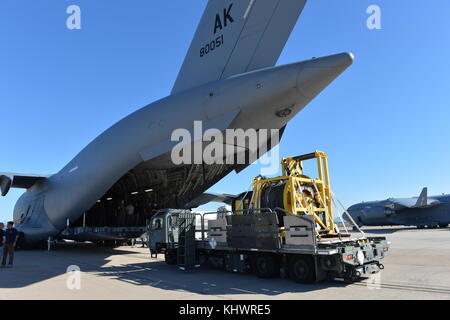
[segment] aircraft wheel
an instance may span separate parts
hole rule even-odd
[[[117,244],[115,240],[104,240],[102,246],[105,247],[109,248],[113,248],[117,247]]]
[[[295,256],[290,259],[289,265],[289,275],[291,279],[299,283],[309,284],[314,283],[316,279],[315,268],[314,262],[312,258],[308,256]]]
[[[273,278],[279,275],[280,270],[278,260],[276,256],[269,254],[263,253],[261,254],[256,254],[252,259],[252,268],[254,272],[258,277],[263,278]]]
[[[165,260],[166,264],[170,265],[174,265],[177,264],[177,252],[175,251],[166,251],[165,254]]]

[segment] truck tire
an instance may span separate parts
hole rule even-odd
[[[262,253],[263,254],[257,254],[252,257],[252,270],[258,277],[263,278],[273,278],[279,275],[280,270],[278,260],[275,255]]]
[[[293,256],[289,262],[289,275],[291,279],[299,283],[310,284],[315,282],[316,280],[315,264],[312,258],[308,256]]]
[[[165,260],[166,264],[170,265],[174,265],[177,264],[177,255],[176,251],[166,251],[165,254]]]
[[[443,223],[438,225],[440,226],[438,227],[442,228],[446,228],[450,225],[448,224]]]

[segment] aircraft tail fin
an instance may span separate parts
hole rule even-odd
[[[234,75],[275,65],[305,5],[307,0],[209,0],[172,91],[173,94],[213,81],[222,79]]]
[[[426,206],[428,205],[428,201],[427,188],[426,186],[422,191],[416,202],[415,207],[421,207]]]

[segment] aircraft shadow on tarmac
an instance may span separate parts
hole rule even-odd
[[[51,279],[66,274],[69,266],[79,266],[82,272],[92,272],[99,271],[102,266],[109,262],[111,255],[116,254],[131,254],[136,252],[123,250],[114,250],[107,248],[98,248],[91,244],[61,244],[54,250],[49,252],[42,249],[26,250],[17,250],[15,254],[14,264],[14,268],[0,268],[0,289],[11,288],[20,288]]]
[[[142,260],[142,254],[135,258],[144,262],[125,264],[106,265],[110,262],[112,255],[139,254],[134,251],[128,251],[122,247],[118,249],[98,248],[84,244],[79,246],[71,245],[62,245],[49,253],[41,250],[17,252],[16,266],[12,269],[0,269],[0,288],[21,288],[57,277],[65,276],[68,266],[73,265],[79,266],[82,272],[99,277],[107,277],[112,279],[107,281],[121,281],[138,286],[146,286],[171,291],[175,291],[205,295],[244,294],[260,294],[270,296],[275,296],[285,293],[296,293],[309,292],[334,287],[345,287],[345,284],[337,282],[322,282],[310,285],[299,284],[285,278],[261,279],[251,274],[243,274],[229,273],[223,270],[218,270],[208,267],[201,267],[187,272],[179,270],[176,266],[171,266],[160,260],[152,260],[148,256],[148,261]],[[63,278],[63,284],[68,276]]]

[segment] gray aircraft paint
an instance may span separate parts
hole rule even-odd
[[[208,3],[173,89],[172,94],[176,93],[189,88],[216,80],[225,79],[230,76],[268,67],[275,65],[295,24],[299,17],[306,3],[306,0],[274,0],[270,1],[252,0],[237,1],[233,0],[212,0]],[[213,50],[209,46],[209,53],[201,55],[201,48],[205,49],[206,45],[210,45],[217,40],[223,44]]]
[[[433,227],[440,226],[444,227],[450,224],[450,195],[446,195],[427,197],[427,188],[424,188],[419,197],[405,198],[391,198],[380,201],[363,202],[352,206],[347,209],[349,213],[355,221],[361,226],[383,226],[400,225],[424,227],[424,226]]]
[[[101,198],[121,177],[134,168],[149,167],[170,167],[170,151],[174,144],[170,139],[172,131],[178,128],[192,129],[194,121],[203,121],[206,125],[223,130],[229,128],[281,129],[316,96],[347,68],[353,61],[353,54],[344,53],[278,67],[272,67],[244,73],[252,69],[275,64],[283,48],[285,40],[280,39],[287,38],[303,8],[302,1],[284,1],[293,5],[286,21],[282,20],[285,9],[280,1],[276,7],[262,5],[263,1],[256,0],[253,8],[241,6],[242,1],[210,0],[192,45],[198,44],[199,34],[212,35],[216,13],[228,9],[231,2],[237,7],[230,14],[248,15],[247,28],[251,22],[260,27],[261,20],[265,21],[265,32],[259,32],[259,44],[242,57],[243,61],[238,60],[239,52],[246,53],[248,48],[236,49],[243,37],[236,37],[234,51],[214,56],[217,51],[210,53],[206,64],[197,70],[198,58],[190,57],[191,47],[172,95],[148,105],[123,119],[104,132],[86,147],[58,173],[50,176],[23,175],[11,173],[0,173],[0,185],[4,196],[11,187],[28,188],[14,208],[14,219],[18,224],[17,228],[24,232],[27,242],[33,243],[58,234],[71,222],[79,218]],[[226,27],[231,30],[235,25],[237,34],[246,28],[237,17],[234,23]],[[224,173],[217,173],[209,182],[205,181],[200,191],[205,191],[213,181],[220,180]],[[286,117],[278,117],[276,112],[288,105],[293,111]],[[269,47],[273,38],[273,51],[265,52],[263,48]],[[214,66],[223,72],[210,74]],[[278,23],[287,24],[281,29],[274,26]],[[226,172],[237,170],[237,166],[228,168]],[[192,82],[187,81],[189,75],[193,78]],[[269,59],[264,61],[265,53]]]

